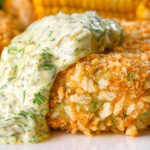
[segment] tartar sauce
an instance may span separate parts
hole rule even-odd
[[[7,47],[3,51],[0,62],[0,143],[36,143],[45,140],[49,137],[49,129],[45,117],[49,109],[48,101],[49,101],[50,90],[57,73],[63,70],[80,59],[92,53],[104,52],[104,49],[111,48],[117,45],[122,41],[124,32],[120,24],[112,20],[100,18],[95,12],[87,12],[83,14],[76,14],[69,15],[61,13],[55,16],[48,16],[34,23],[27,28],[25,32],[13,39],[12,43]]]

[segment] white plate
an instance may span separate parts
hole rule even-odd
[[[26,145],[0,145],[0,150],[150,150],[150,132],[145,132],[143,135],[136,137],[135,138],[123,135],[115,134],[110,134],[112,133],[107,134],[103,134],[93,137],[89,137],[82,135],[72,135],[68,133],[57,132],[53,132],[51,135],[51,139],[43,143],[38,144]]]

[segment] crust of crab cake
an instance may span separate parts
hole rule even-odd
[[[147,129],[150,124],[150,53],[150,22],[127,22],[123,21],[122,24],[126,32],[126,39],[121,45],[104,54],[93,54],[81,60],[66,70],[58,74],[54,83],[51,93],[51,97],[49,102],[50,106],[50,111],[47,116],[47,121],[50,128],[65,130],[75,133],[79,131],[89,136],[93,134],[105,131],[111,131],[117,133],[124,133],[131,136],[137,136],[140,131]]]

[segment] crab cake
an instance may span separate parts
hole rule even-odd
[[[150,124],[150,22],[128,22],[122,21],[121,23],[126,32],[126,39],[121,45],[114,49],[103,54],[93,54],[81,60],[66,70],[58,74],[54,82],[49,103],[50,111],[47,115],[47,121],[50,128],[69,131],[72,133],[81,132],[88,136],[105,131],[111,131],[117,133],[124,133],[131,136],[137,136],[140,131],[147,129]]]

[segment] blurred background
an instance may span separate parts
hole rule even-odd
[[[135,19],[150,19],[150,0],[0,0],[0,7],[5,11],[10,14],[14,17],[19,19],[24,29],[27,26],[32,22],[44,16],[52,14],[55,14],[61,11],[65,13],[72,13],[77,12],[81,13],[87,10],[93,10],[98,12],[101,16],[115,18],[132,20]]]
[[[0,0],[0,50],[9,43],[11,38],[15,36],[18,32],[22,32],[27,26],[36,20],[37,20],[45,16],[53,14],[56,14],[61,11],[65,13],[69,13],[70,14],[76,12],[81,13],[88,10],[93,10],[98,12],[102,17],[107,18],[113,18],[129,20],[150,20],[150,0]],[[5,36],[5,40],[4,42],[4,38]]]

